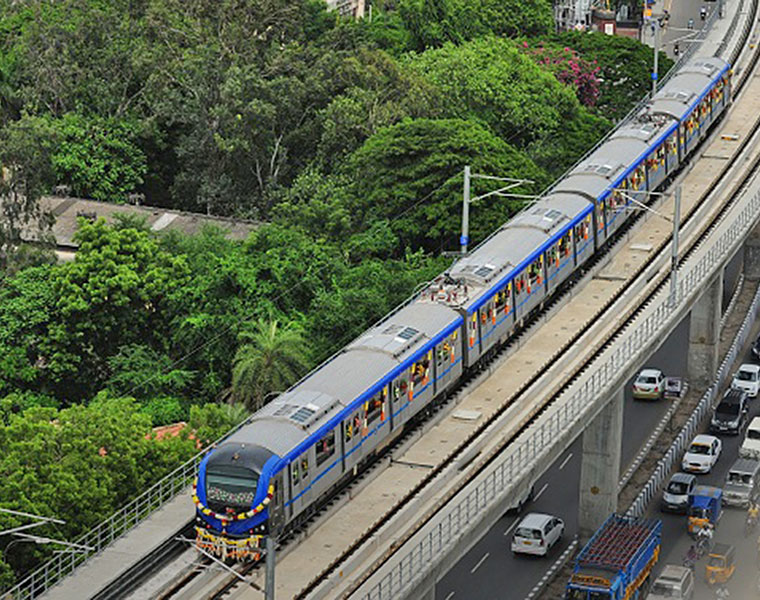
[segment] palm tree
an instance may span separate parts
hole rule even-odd
[[[269,392],[285,390],[309,367],[309,361],[302,330],[299,324],[292,322],[280,327],[279,320],[270,318],[257,320],[251,331],[243,331],[239,337],[244,342],[238,349],[234,358],[232,374],[232,400],[238,402],[243,402],[251,411],[260,408]]]

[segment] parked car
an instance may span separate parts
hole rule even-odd
[[[515,529],[511,545],[512,552],[546,556],[548,552],[561,538],[564,532],[564,522],[559,518],[548,514],[538,513],[529,513],[522,520]]]
[[[739,450],[739,456],[745,458],[760,458],[760,417],[754,417],[749,425],[742,445]]]
[[[721,440],[713,436],[704,434],[700,434],[696,436],[687,450],[682,460],[682,470],[692,473],[709,473],[719,458],[722,448],[722,444]]]
[[[710,425],[710,431],[713,433],[722,433],[738,435],[746,424],[748,409],[748,399],[745,391],[738,389],[728,389],[724,395],[722,400],[714,409]]]
[[[647,368],[642,370],[635,379],[632,385],[632,394],[634,399],[659,399],[663,396],[665,385],[665,377],[662,371],[658,369],[651,369]]]
[[[697,483],[697,479],[693,474],[679,473],[673,474],[663,492],[663,496],[661,500],[661,510],[664,511],[686,513],[689,503],[689,495],[694,489]]]
[[[664,569],[658,578],[654,582],[647,597],[650,600],[691,600],[694,595],[694,578],[691,569],[683,566],[666,565]]]
[[[745,391],[749,397],[756,398],[760,389],[760,365],[752,364],[742,364],[734,375],[732,383],[732,388],[739,389]]]

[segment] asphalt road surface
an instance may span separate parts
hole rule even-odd
[[[505,515],[494,526],[457,564],[436,586],[437,600],[522,600],[533,588],[556,558],[567,546],[577,531],[577,519],[580,471],[581,437],[565,452],[535,484],[535,497],[520,516]],[[544,512],[559,516],[566,522],[565,537],[546,557],[515,556],[510,552],[511,533],[517,523],[528,512]],[[633,401],[631,397],[631,381],[626,386],[623,431],[622,466],[624,471],[667,410],[667,401]],[[685,377],[689,326],[688,317],[674,331],[662,346],[643,367],[660,368],[668,376]]]

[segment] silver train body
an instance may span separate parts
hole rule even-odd
[[[657,191],[690,155],[730,102],[730,66],[719,58],[693,58],[658,93],[643,112],[613,133],[605,142],[553,186],[539,201],[519,213],[421,293],[261,410],[244,426],[204,459],[199,474],[195,498],[198,509],[198,543],[216,554],[241,559],[257,556],[258,538],[270,526],[281,530],[308,517],[318,502],[356,472],[356,468],[404,430],[405,424],[455,385],[463,373],[509,338],[535,310],[595,254],[630,216],[633,204],[647,201],[647,192]]]

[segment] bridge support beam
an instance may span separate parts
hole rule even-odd
[[[698,388],[703,389],[710,385],[719,365],[719,341],[723,279],[722,273],[715,276],[705,287],[704,291],[691,310],[687,369],[690,382]]]
[[[582,543],[586,542],[609,515],[617,510],[618,494],[618,482],[620,473],[624,400],[624,389],[620,388],[583,433],[583,451],[581,468],[579,512],[579,533]]]

